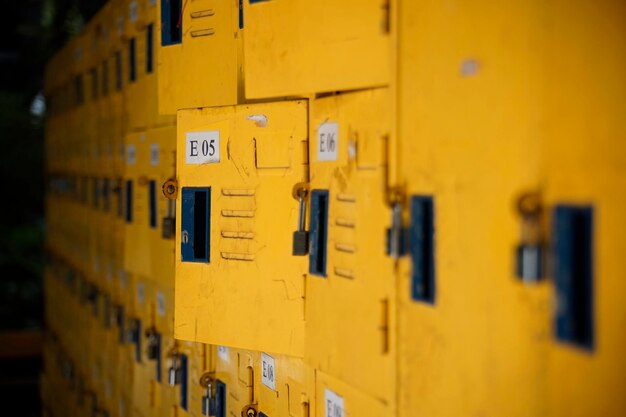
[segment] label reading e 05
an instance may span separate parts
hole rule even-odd
[[[126,148],[126,161],[127,165],[133,165],[136,163],[137,157],[136,152],[136,148],[134,144],[128,144]]]
[[[344,417],[344,402],[343,398],[338,395],[334,392],[327,388],[325,390],[325,417]]]
[[[262,383],[271,389],[276,391],[275,368],[275,363],[274,358],[264,353],[261,354],[262,366]]]
[[[185,160],[186,164],[199,164],[216,163],[220,162],[220,131],[206,131],[204,132],[186,132],[186,149]]]
[[[338,141],[339,137],[338,132],[338,123],[334,122],[326,122],[319,125],[318,130],[318,153],[317,151],[318,161],[336,161],[338,158]]]

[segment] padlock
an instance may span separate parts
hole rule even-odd
[[[147,342],[146,345],[146,353],[148,360],[156,360],[159,355],[159,350],[160,345],[159,340],[160,338],[158,333],[155,328],[151,328],[146,331]]]
[[[170,239],[175,237],[175,221],[176,223],[175,217],[171,217],[167,216],[169,217],[164,217],[162,220],[162,238],[166,239]]]
[[[309,238],[309,233],[305,229],[306,204],[305,200],[306,194],[306,189],[299,189],[298,194],[299,209],[298,218],[298,225],[297,229],[293,234],[293,241],[292,254],[295,256],[303,256],[308,254]]]
[[[391,226],[387,231],[387,254],[396,259],[406,254],[408,249],[408,242],[407,244],[408,233],[406,229],[403,225],[402,216],[402,206],[399,201],[392,204],[391,222]]]
[[[171,356],[171,365],[168,370],[168,384],[171,386],[175,386],[181,383],[181,371],[179,363],[179,358],[177,353],[173,353]]]
[[[542,242],[541,217],[542,209],[539,193],[526,193],[519,197],[517,204],[517,209],[521,217],[521,241],[516,250],[516,275],[523,281],[527,283],[538,282],[543,276],[544,264],[543,266],[544,250]]]

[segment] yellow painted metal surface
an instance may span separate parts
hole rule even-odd
[[[390,50],[390,0],[350,0],[337,2],[332,0],[297,0],[287,1],[244,2],[245,60],[245,78],[246,98],[256,99],[358,89],[387,85],[390,81],[392,73]]]
[[[466,1],[339,1],[113,0],[51,59],[46,69],[46,225],[45,310],[47,330],[43,351],[42,397],[47,416],[173,417],[202,416],[209,386],[213,416],[317,417],[448,415],[576,416],[625,414],[624,308],[621,302],[623,267],[625,148],[622,121],[626,108],[624,6],[618,0],[591,4],[535,1],[490,5]],[[580,223],[564,228],[556,211],[565,205],[591,213],[587,240]],[[301,257],[291,253],[299,212],[298,191],[304,191],[304,227],[310,241]],[[519,255],[520,244],[539,250],[538,265]],[[538,278],[520,277],[519,267],[535,267]],[[425,202],[432,201],[433,239],[429,247],[430,225]],[[530,200],[540,209],[530,215],[519,207]],[[559,251],[565,248],[579,251],[572,262]],[[148,59],[150,26],[152,31],[152,69]]]
[[[158,55],[158,100],[160,113],[174,115],[178,109],[212,106],[233,105],[239,103],[243,97],[242,80],[243,63],[242,52],[243,32],[239,29],[238,18],[238,2],[229,0],[196,0],[183,3],[179,1],[179,9],[182,17],[177,20],[174,15],[164,24],[163,10],[159,9],[159,24],[157,32],[159,40],[163,31],[181,32],[180,42],[164,45],[159,41]]]
[[[307,275],[306,332],[307,359],[318,369],[335,376],[384,403],[393,404],[395,393],[395,347],[393,336],[395,309],[395,287],[393,279],[393,260],[385,255],[385,231],[388,226],[389,217],[386,202],[386,151],[392,120],[389,110],[392,98],[388,89],[378,89],[321,98],[310,102],[309,129],[310,190],[328,191],[328,224],[326,276],[311,274]],[[335,158],[329,150],[334,147],[336,151]]]
[[[210,261],[188,262],[181,260],[181,233],[176,234],[176,338],[302,356],[304,347],[304,302],[305,258],[291,256],[291,238],[297,224],[297,202],[291,194],[295,185],[306,180],[308,172],[306,102],[291,102],[181,111],[178,117],[178,136],[177,149],[186,151],[177,153],[177,164],[179,188],[177,230],[182,230],[181,216],[190,215],[183,211],[181,195],[187,187],[210,187],[210,239],[206,249]],[[220,162],[192,165],[197,151],[209,153],[213,144]],[[208,134],[214,135],[213,143],[203,142]],[[194,230],[186,230],[188,236],[193,236]],[[197,148],[192,137],[199,138]]]

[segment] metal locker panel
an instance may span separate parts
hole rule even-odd
[[[581,416],[591,414],[620,415],[626,412],[626,402],[619,391],[626,373],[626,364],[621,353],[626,342],[625,332],[617,331],[626,316],[626,308],[620,296],[624,291],[623,238],[626,228],[623,214],[626,207],[624,199],[626,171],[623,162],[626,155],[623,115],[626,110],[626,85],[622,74],[626,71],[626,56],[623,49],[626,33],[621,17],[626,11],[626,6],[622,2],[610,1],[595,6],[584,4],[569,9],[564,2],[558,1],[545,6],[546,23],[551,26],[545,40],[544,70],[547,78],[540,93],[545,97],[542,152],[544,157],[541,168],[545,206],[550,210],[551,254],[554,263],[548,274],[553,283],[555,310],[546,314],[553,325],[546,376],[548,387],[546,394],[547,414],[558,416]],[[566,266],[563,251],[576,250],[575,261]],[[572,304],[572,295],[577,293],[583,297]],[[565,323],[569,330],[559,337]],[[582,62],[594,63],[586,69]],[[569,291],[565,291],[565,284],[570,284]]]
[[[312,94],[318,92],[328,92],[359,89],[387,85],[391,78],[390,1],[369,0],[365,1],[298,0],[287,2],[276,1],[254,2],[244,1],[245,61],[245,74],[246,98],[251,99]]]
[[[179,190],[188,187],[211,187],[210,258],[209,263],[187,262],[181,256],[185,237],[179,232],[176,238],[176,336],[183,339],[301,356],[303,352],[304,310],[303,295],[305,259],[291,256],[292,234],[297,225],[297,202],[292,195],[293,187],[306,180],[308,172],[307,158],[305,152],[307,139],[306,103],[298,101],[181,111],[178,116],[178,152],[177,163]],[[255,155],[261,147],[270,145],[289,148],[289,167],[259,167]],[[183,200],[179,195],[177,212],[185,216],[182,205]],[[178,232],[187,220],[176,219]],[[271,142],[262,142],[271,137]]]
[[[404,227],[414,227],[417,217],[410,214],[412,196],[433,198],[434,303],[414,296],[416,272],[424,266],[416,256],[403,256],[398,263],[397,345],[398,349],[398,411],[400,416],[469,414],[498,415],[503,414],[530,415],[545,414],[545,370],[551,322],[546,314],[550,311],[549,287],[543,283],[527,286],[515,276],[514,250],[519,238],[520,217],[514,208],[520,193],[539,189],[541,98],[538,91],[543,79],[542,68],[543,40],[542,12],[540,3],[518,1],[495,7],[462,1],[447,5],[433,1],[421,2],[401,1],[398,6],[398,135],[390,156],[397,161],[397,177],[392,184],[404,190]]]
[[[348,383],[364,393],[392,404],[394,400],[394,378],[395,350],[393,339],[395,295],[393,262],[385,253],[385,233],[389,219],[384,186],[386,178],[386,146],[391,131],[392,115],[389,110],[392,98],[388,89],[375,89],[315,99],[310,102],[309,136],[310,182],[310,252],[307,282],[306,322],[307,360],[317,368]]]
[[[238,2],[227,0],[200,0],[187,3],[179,0],[158,0],[159,14],[156,38],[160,45],[157,49],[158,93],[159,113],[173,115],[178,109],[238,104],[242,95],[241,81],[242,73],[242,49],[243,34],[238,25]],[[180,35],[180,42],[171,40]]]

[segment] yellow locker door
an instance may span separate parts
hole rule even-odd
[[[176,338],[302,356],[304,348],[304,291],[305,259],[291,256],[292,235],[297,223],[298,203],[292,196],[293,187],[305,180],[308,172],[306,103],[297,101],[181,111],[178,118],[178,180],[176,272]]]
[[[391,76],[390,0],[297,0],[293,1],[244,1],[244,30],[245,76],[246,98],[254,99],[359,89],[387,85]]]
[[[621,298],[625,288],[624,275],[626,271],[623,263],[626,202],[624,198],[626,186],[624,115],[626,111],[626,54],[624,49],[626,30],[623,17],[626,13],[624,2],[612,1],[593,4],[557,1],[545,4],[547,33],[544,50],[544,67],[546,78],[542,91],[545,98],[545,112],[541,132],[544,139],[542,148],[544,155],[541,171],[546,210],[549,215],[549,228],[552,265],[549,275],[555,308],[545,313],[552,326],[548,368],[546,372],[547,390],[544,394],[547,402],[546,416],[622,415],[626,413],[626,401],[622,388],[626,382],[626,362],[623,357],[626,335],[623,330],[626,317],[626,308]]]
[[[432,416],[481,414],[485,416],[545,414],[545,367],[549,326],[544,313],[550,309],[546,284],[526,285],[515,275],[515,249],[520,239],[520,220],[514,206],[520,193],[538,188],[538,150],[541,100],[538,89],[541,81],[542,16],[540,3],[520,1],[495,6],[460,0],[449,3],[401,1],[399,5],[398,142],[393,151],[399,162],[399,184],[406,192],[404,217],[409,238],[409,253],[398,264],[398,396],[400,416],[428,415]]]
[[[158,0],[159,10],[159,24],[155,33],[158,44],[158,100],[160,113],[174,115],[178,109],[237,104],[243,95],[241,85],[242,71],[242,48],[243,34],[240,28],[238,2],[229,0],[198,0],[190,2],[179,0]]]
[[[306,330],[307,352],[305,358],[317,368],[350,384],[371,396],[393,404],[395,389],[395,347],[392,342],[393,318],[395,307],[395,289],[393,260],[385,255],[385,233],[389,220],[389,213],[385,199],[386,147],[391,131],[391,112],[392,97],[386,88],[343,94],[310,101],[309,147],[310,169],[309,224],[310,236],[309,273],[307,277]]]

